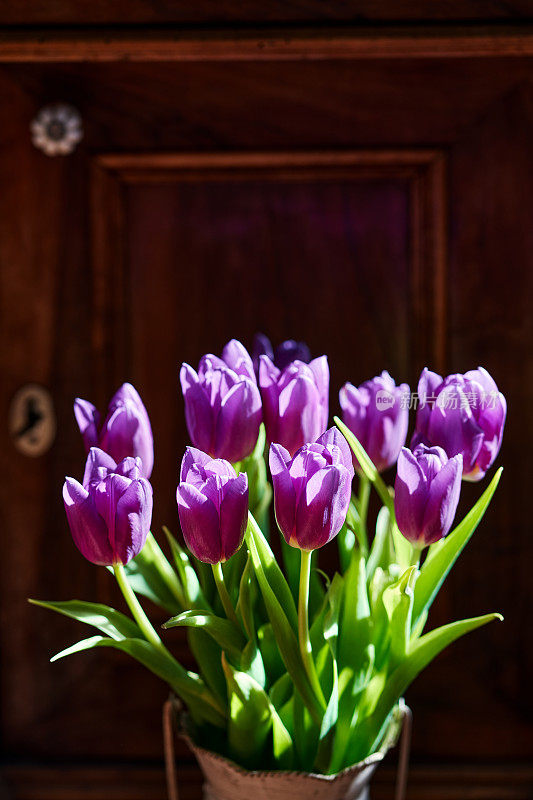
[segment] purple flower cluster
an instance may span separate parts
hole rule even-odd
[[[236,471],[235,465],[251,454],[257,443],[261,422],[265,424],[273,486],[276,521],[288,544],[307,551],[321,547],[337,535],[347,516],[354,470],[361,469],[340,431],[327,428],[329,409],[329,369],[326,355],[311,360],[307,345],[290,340],[273,349],[267,337],[257,335],[252,357],[240,342],[231,339],[219,356],[203,355],[197,370],[183,363],[180,374],[188,430],[193,447],[188,447],[183,459],[177,495],[179,516],[186,544],[197,558],[212,565],[228,560],[241,546],[247,525],[249,494],[247,474]],[[397,462],[394,505],[397,525],[406,538],[418,548],[432,543],[449,533],[458,503],[461,479],[480,480],[493,463],[501,446],[507,404],[489,373],[481,367],[461,375],[440,376],[424,368],[418,387],[419,406],[410,450],[406,446],[410,390],[406,383],[397,386],[387,371],[357,387],[346,382],[339,395],[343,418],[380,473]],[[86,558],[97,564],[125,564],[141,551],[149,531],[152,511],[152,490],[149,481],[154,459],[152,430],[146,409],[134,387],[125,383],[112,398],[103,424],[94,405],[78,398],[73,408],[88,454],[83,484],[67,477],[63,492],[67,516],[75,543]]]

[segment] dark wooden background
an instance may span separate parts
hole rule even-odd
[[[411,798],[532,798],[533,794],[531,530],[533,363],[533,55],[532,2],[463,2],[366,2],[212,3],[41,3],[34,0],[0,7],[0,321],[2,373],[0,410],[5,420],[13,392],[30,381],[44,384],[53,394],[60,429],[51,451],[36,460],[20,455],[1,426],[0,729],[5,797],[20,800],[155,800],[164,796],[161,760],[160,707],[166,691],[132,662],[109,652],[86,653],[50,666],[48,656],[87,634],[82,626],[26,605],[26,597],[120,600],[107,576],[83,561],[70,541],[59,495],[64,474],[80,476],[84,455],[71,411],[75,395],[103,402],[124,379],[133,380],[145,400],[156,433],[155,522],[176,528],[175,482],[186,435],[177,366],[219,349],[233,335],[248,343],[258,328],[277,341],[292,336],[307,340],[314,354],[328,353],[332,376],[331,410],[338,411],[337,391],[345,379],[358,383],[385,368],[414,387],[422,365],[448,372],[486,365],[508,399],[509,416],[501,458],[506,473],[489,514],[449,579],[434,612],[433,622],[499,610],[506,622],[479,631],[444,653],[407,694],[415,714]],[[28,126],[43,104],[68,101],[82,113],[85,136],[74,155],[48,158],[32,146]],[[199,797],[198,774],[184,761],[184,798]],[[376,798],[390,797],[394,760],[377,778]],[[483,487],[466,485],[463,492],[465,508]]]

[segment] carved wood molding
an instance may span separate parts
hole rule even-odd
[[[94,304],[93,316],[94,382],[103,399],[112,387],[122,380],[128,369],[128,291],[127,268],[123,250],[125,238],[124,191],[130,184],[200,181],[294,181],[401,179],[406,181],[410,202],[411,251],[410,256],[410,301],[412,348],[417,369],[430,362],[437,370],[445,370],[446,320],[446,278],[447,202],[445,163],[443,151],[430,149],[411,150],[362,150],[345,152],[104,154],[94,157],[91,188]]]
[[[139,61],[226,61],[412,58],[457,58],[516,57],[533,55],[533,28],[528,24],[518,26],[486,27],[451,27],[433,26],[397,28],[389,27],[328,29],[271,29],[215,32],[211,30],[189,33],[167,27],[163,29],[146,28],[139,32],[120,31],[116,29],[76,30],[45,30],[0,32],[0,62],[94,62],[128,60]]]

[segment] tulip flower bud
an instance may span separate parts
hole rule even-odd
[[[264,355],[268,356],[278,369],[283,369],[291,363],[297,360],[308,364],[311,360],[311,356],[309,348],[306,343],[293,340],[285,340],[275,348],[275,352],[268,337],[261,333],[257,333],[254,338],[252,355],[254,367],[257,375],[259,371],[259,364],[260,356]]]
[[[224,347],[222,359],[210,354],[202,357],[197,374],[188,364],[183,364],[180,373],[180,380],[184,398],[187,428],[193,444],[213,457],[226,459],[234,463],[250,455],[257,441],[262,416],[261,401],[250,356],[240,342],[233,340]]]
[[[83,486],[75,479],[67,477],[63,489],[63,497],[67,518],[74,542],[84,557],[95,564],[106,566],[126,564],[142,550],[150,529],[153,499],[151,484],[141,475],[141,459],[130,457],[123,459],[117,466],[110,456],[97,448],[91,448],[87,461]]]
[[[278,526],[288,544],[306,551],[314,550],[324,545],[337,535],[345,521],[351,495],[351,485],[354,473],[350,449],[345,439],[337,429],[332,428],[320,436],[315,443],[305,445],[299,449],[292,459],[288,451],[278,443],[270,446],[270,467],[273,481],[275,513]]]
[[[412,452],[403,446],[398,458],[394,505],[397,524],[402,534],[416,547],[421,548],[431,544],[446,536],[453,522],[459,500],[462,469],[462,456],[458,454],[449,459],[443,448],[420,445]]]
[[[74,411],[87,453],[91,447],[98,447],[105,451],[117,462],[129,456],[138,457],[142,460],[142,473],[147,479],[151,476],[154,460],[153,437],[149,417],[138,393],[130,383],[124,383],[111,399],[106,418],[99,429],[100,415],[94,405],[87,400],[75,399]]]
[[[441,376],[424,368],[420,378],[418,388],[418,398],[419,402],[416,419],[416,428],[411,443],[412,448],[421,443],[442,447],[450,457],[460,453],[463,458],[463,479],[471,481],[481,480],[496,458],[501,445],[506,415],[506,400],[490,375],[483,367],[463,374],[452,374],[443,380]]]
[[[381,472],[393,465],[396,461],[401,448],[405,442],[408,427],[409,387],[406,383],[397,386],[388,372],[384,371],[380,375],[364,383],[358,388],[347,382],[340,391],[339,398],[344,422],[356,436],[373,462],[377,470]],[[359,465],[354,455],[354,465],[357,470]]]
[[[248,481],[245,473],[238,474],[230,463],[222,459],[212,459],[205,453],[193,447],[187,447],[182,461],[179,485],[177,489],[177,499],[180,522],[186,544],[195,557],[206,563],[215,564],[228,560],[241,546],[246,529],[248,513]]]
[[[292,455],[307,442],[313,442],[327,427],[329,400],[329,368],[326,356],[319,357],[307,364],[296,360],[282,370],[278,369],[267,356],[260,356],[259,383],[263,404],[263,416],[268,441],[281,444]]]

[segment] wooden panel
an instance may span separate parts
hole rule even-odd
[[[399,379],[414,381],[424,363],[443,364],[445,335],[445,199],[442,155],[435,151],[361,152],[345,153],[182,154],[101,156],[95,162],[92,199],[95,224],[94,266],[96,297],[94,340],[98,374],[107,378],[107,392],[129,375],[147,402],[153,421],[158,453],[153,479],[157,497],[155,525],[175,523],[175,465],[187,442],[182,402],[176,400],[176,370],[183,359],[195,365],[203,352],[218,352],[233,335],[250,345],[256,330],[265,330],[277,341],[297,335],[307,340],[314,354],[331,353],[331,413],[338,412],[337,391],[346,380],[358,382],[386,367]]]
[[[5,788],[13,791],[13,800],[126,800],[162,800],[166,796],[165,780],[162,768],[148,767],[126,764],[121,767],[27,768],[9,767],[4,770]],[[447,765],[446,769],[439,767],[412,766],[409,774],[407,795],[410,800],[506,800],[530,800],[533,795],[533,772],[530,767],[492,765]],[[396,754],[392,753],[374,775],[372,783],[372,800],[391,800],[394,791]],[[201,775],[197,769],[182,763],[179,770],[179,800],[202,800]]]
[[[88,29],[80,36],[79,31],[60,28],[42,31],[36,39],[35,33],[22,30],[0,32],[0,62],[113,62],[122,60],[144,62],[178,61],[183,62],[300,60],[409,58],[518,57],[533,54],[533,29],[531,25],[502,28],[480,27],[467,30],[463,27],[438,28],[399,28],[386,27],[340,28],[324,31],[320,28],[263,28],[247,30],[216,30],[198,32],[185,30],[170,31],[166,28],[137,31],[133,28],[125,30]]]
[[[480,631],[439,659],[408,694],[415,713],[413,761],[439,762],[434,770],[416,772],[412,797],[531,797],[531,779],[521,766],[533,757],[531,643],[523,628],[532,611],[529,572],[533,544],[528,527],[533,433],[528,409],[533,399],[531,217],[532,60],[516,54],[531,52],[528,35],[514,36],[405,37],[321,38],[315,49],[298,37],[276,40],[263,61],[257,36],[235,53],[234,44],[195,43],[186,56],[169,36],[123,46],[110,36],[108,48],[64,36],[63,48],[33,40],[25,54],[12,49],[11,58],[71,58],[73,63],[8,65],[1,68],[0,228],[2,377],[1,406],[5,418],[10,396],[26,380],[37,379],[52,389],[59,418],[59,436],[51,452],[33,462],[18,454],[1,426],[2,510],[0,603],[2,740],[5,757],[18,763],[83,762],[83,771],[64,774],[13,766],[5,773],[17,797],[143,797],[161,797],[161,773],[139,778],[138,789],[125,771],[97,766],[133,758],[143,769],[161,754],[159,707],[165,690],[124,658],[98,652],[49,666],[48,656],[83,635],[78,625],[26,606],[25,597],[101,597],[113,584],[77,556],[66,530],[59,492],[64,472],[79,475],[83,457],[70,406],[76,393],[102,403],[109,386],[123,379],[122,364],[142,381],[160,440],[183,437],[175,361],[221,345],[231,332],[221,314],[181,343],[175,334],[184,331],[178,277],[183,241],[202,268],[193,281],[197,309],[216,244],[239,276],[245,273],[239,250],[224,245],[216,226],[251,202],[287,211],[314,203],[323,221],[313,230],[316,253],[303,249],[315,278],[326,237],[344,285],[353,291],[358,267],[368,280],[367,300],[381,308],[368,257],[353,266],[332,230],[334,207],[354,209],[368,232],[377,205],[384,207],[386,237],[376,257],[380,276],[388,276],[385,261],[397,247],[401,297],[413,304],[414,318],[399,298],[390,300],[396,326],[414,332],[410,342],[359,339],[356,319],[353,332],[358,380],[386,353],[392,365],[414,370],[413,353],[432,359],[440,340],[448,372],[486,363],[509,399],[510,415],[501,459],[507,470],[490,513],[455,570],[432,620],[502,609],[506,624]],[[28,134],[29,120],[46,101],[59,98],[74,102],[82,112],[86,137],[73,158],[49,160],[32,148]],[[274,181],[240,154],[272,154],[347,153],[352,164],[336,161],[333,181],[315,161],[303,195],[302,164],[278,167]],[[301,284],[303,269],[295,245],[281,246],[281,232],[291,241],[305,229],[303,220],[265,225],[269,268],[291,253],[283,279],[290,288]],[[440,263],[430,232],[446,229],[449,307],[439,316],[446,339],[434,338],[428,297],[436,296],[429,264]],[[348,349],[338,350],[347,326],[312,329],[302,310],[296,320],[318,348],[326,338],[338,383],[348,376]],[[165,382],[166,398],[158,399],[148,382],[142,338],[150,321],[163,358],[153,369]],[[268,322],[277,336],[289,332],[293,297],[275,301],[273,279],[265,275],[274,310]],[[169,508],[176,467],[169,441],[157,457],[166,474],[157,477]],[[401,174],[376,162],[381,151],[429,157]],[[210,233],[204,256],[185,226],[196,214]],[[196,161],[193,170],[188,153],[226,152],[230,166]],[[260,301],[245,314],[239,336],[252,333],[252,311],[267,319]],[[149,303],[143,320],[141,294],[128,292],[129,281],[142,279]],[[97,58],[134,57],[139,61],[98,64],[77,63],[92,54]],[[449,764],[476,759],[478,767],[463,773]],[[254,243],[237,231],[249,257],[258,259]],[[353,158],[362,152],[373,160],[367,173]],[[408,287],[404,279],[418,262],[420,278]],[[96,277],[98,320],[96,329],[91,299]],[[471,502],[481,487],[464,486],[465,502]],[[103,259],[93,276],[92,244]],[[372,309],[358,306],[367,332]],[[105,371],[99,369],[106,341],[110,347]],[[377,241],[356,227],[358,241]],[[158,287],[164,278],[172,289],[166,297]],[[200,177],[185,181],[186,164]],[[234,186],[224,219],[225,194]],[[326,293],[328,314],[336,300]],[[168,434],[162,414],[173,419]],[[124,300],[112,308],[105,297]],[[170,61],[148,63],[164,54]],[[155,316],[158,301],[166,314]]]
[[[13,25],[66,24],[162,24],[167,23],[210,24],[284,22],[304,24],[337,21],[360,23],[375,21],[396,21],[463,20],[469,22],[476,20],[488,20],[505,21],[532,17],[533,9],[530,0],[514,0],[508,3],[501,0],[449,0],[437,3],[428,3],[423,0],[382,0],[379,4],[368,0],[331,0],[327,4],[316,0],[272,0],[267,3],[251,0],[237,3],[209,0],[194,0],[172,4],[158,0],[70,0],[57,0],[52,4],[36,0],[27,0],[22,4],[5,4],[0,11],[0,23]]]

